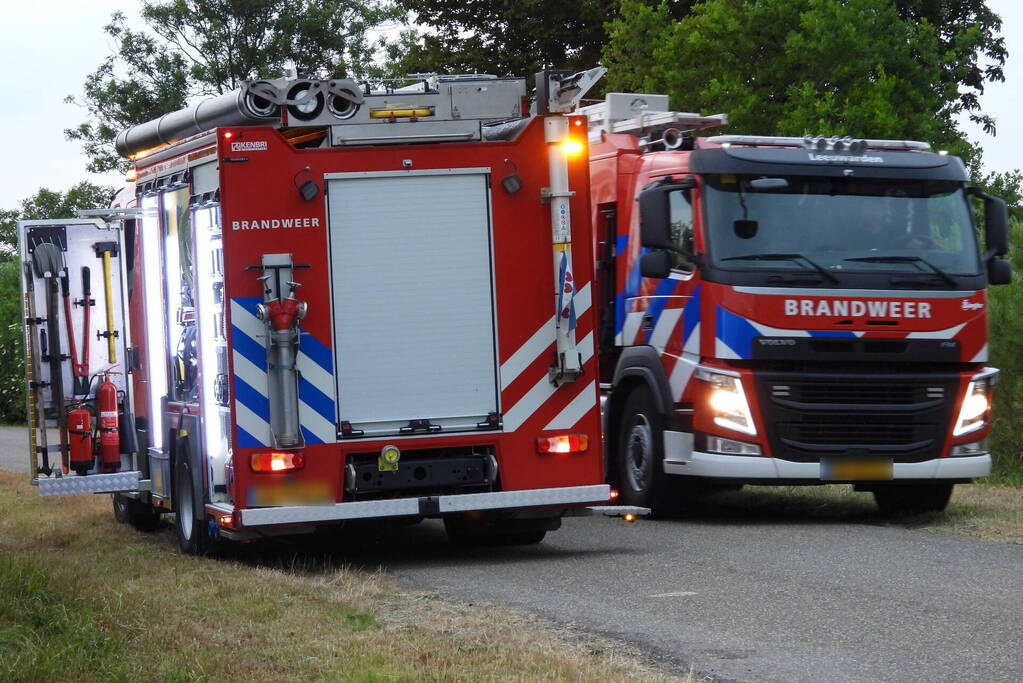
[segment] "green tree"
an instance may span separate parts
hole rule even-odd
[[[609,89],[669,93],[676,108],[729,113],[732,129],[738,132],[801,135],[805,133],[924,139],[973,160],[977,152],[956,127],[955,116],[967,107],[960,90],[976,80],[972,68],[985,45],[998,54],[995,23],[989,23],[989,31],[960,29],[960,39],[955,39],[947,22],[945,35],[925,18],[905,18],[891,0],[710,0],[695,4],[688,15],[674,22],[667,4],[652,7],[641,0],[624,0],[620,17],[608,23],[609,40],[604,50],[604,63],[609,69]],[[994,70],[985,77],[998,78],[1000,71]],[[946,62],[958,58],[955,69]]]
[[[376,46],[366,35],[369,30],[402,14],[384,0],[338,0],[286,2],[282,0],[143,0],[141,14],[149,31],[130,30],[122,13],[115,13],[104,30],[116,48],[87,79],[80,99],[70,95],[68,99],[85,107],[89,119],[64,133],[68,140],[80,142],[89,160],[88,171],[99,172],[126,168],[126,162],[118,157],[112,145],[118,131],[183,107],[193,98],[229,92],[247,78],[278,77],[290,61],[308,71],[329,75],[357,76],[369,71]]]
[[[17,221],[22,220],[38,220],[68,218],[75,218],[79,209],[101,208],[108,206],[115,191],[112,187],[97,185],[87,181],[83,181],[63,192],[42,188],[34,195],[21,201],[19,210],[0,210],[0,258],[8,258],[17,252]]]
[[[17,221],[74,218],[78,209],[100,208],[108,205],[115,191],[111,188],[83,181],[64,192],[42,188],[33,196],[23,200],[19,210],[0,210],[0,422],[19,423],[25,421],[24,350],[23,299],[21,295],[20,270],[22,266],[19,259],[13,257],[17,250]]]
[[[602,25],[616,14],[619,0],[585,0],[556,3],[533,0],[396,0],[400,7],[414,13],[414,22],[430,31],[407,33],[396,53],[392,70],[398,73],[430,72],[465,73],[491,73],[504,76],[528,76],[544,68],[556,68],[576,71],[596,66],[600,59],[600,49],[607,36]]]
[[[984,127],[985,131],[994,134],[996,121],[980,111],[979,97],[983,92],[985,82],[1005,81],[1003,67],[1008,55],[1004,38],[998,35],[1002,25],[1001,18],[988,8],[985,0],[896,0],[895,4],[902,18],[915,22],[925,21],[934,27],[939,42],[941,78],[943,84],[955,83],[959,92],[959,103],[954,107],[959,111],[967,112],[970,119]]]

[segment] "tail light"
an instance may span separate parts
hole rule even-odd
[[[266,452],[252,454],[250,462],[251,468],[254,472],[277,472],[295,470],[304,468],[305,461],[304,454],[297,452]]]
[[[551,453],[566,454],[584,452],[588,450],[589,442],[588,434],[569,434],[567,435],[545,436],[537,438],[536,444],[537,452],[542,454]]]

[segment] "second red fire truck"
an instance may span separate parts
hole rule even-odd
[[[1009,283],[1005,202],[968,186],[962,161],[919,142],[728,135],[694,138],[694,133],[726,123],[726,117],[669,111],[667,96],[611,93],[603,103],[584,108],[590,122],[592,211],[597,238],[597,272],[593,306],[597,308],[609,476],[627,502],[667,511],[687,496],[685,483],[707,485],[850,483],[872,492],[882,510],[943,510],[956,483],[987,475],[992,464],[988,444],[992,391],[999,372],[988,366],[986,286]],[[979,244],[970,197],[981,199],[984,207],[983,246]]]

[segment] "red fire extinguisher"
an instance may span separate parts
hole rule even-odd
[[[116,387],[110,380],[108,371],[97,389],[97,395],[100,462],[102,471],[107,473],[118,472],[120,465],[119,418],[117,391]]]
[[[94,457],[93,448],[93,432],[90,412],[80,405],[68,412],[67,419],[69,438],[70,468],[80,475],[85,475],[93,466]]]

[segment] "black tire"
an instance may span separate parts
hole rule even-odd
[[[118,522],[130,525],[137,530],[143,532],[151,532],[157,530],[160,525],[160,513],[150,505],[121,494],[112,494],[112,504],[115,518]]]
[[[670,498],[668,476],[663,472],[664,444],[663,418],[658,411],[653,397],[644,385],[632,390],[626,401],[620,424],[617,451],[618,483],[623,504],[650,508],[654,516],[678,512],[679,504]]]
[[[204,555],[213,553],[216,549],[215,539],[210,537],[203,511],[196,506],[191,469],[186,457],[187,448],[181,448],[175,463],[175,472],[173,492],[173,505],[175,513],[175,527],[181,551],[188,555]]]
[[[933,512],[939,512],[946,509],[954,487],[954,483],[902,484],[894,483],[873,489],[875,501],[880,511],[885,515],[898,514],[907,514]]]

